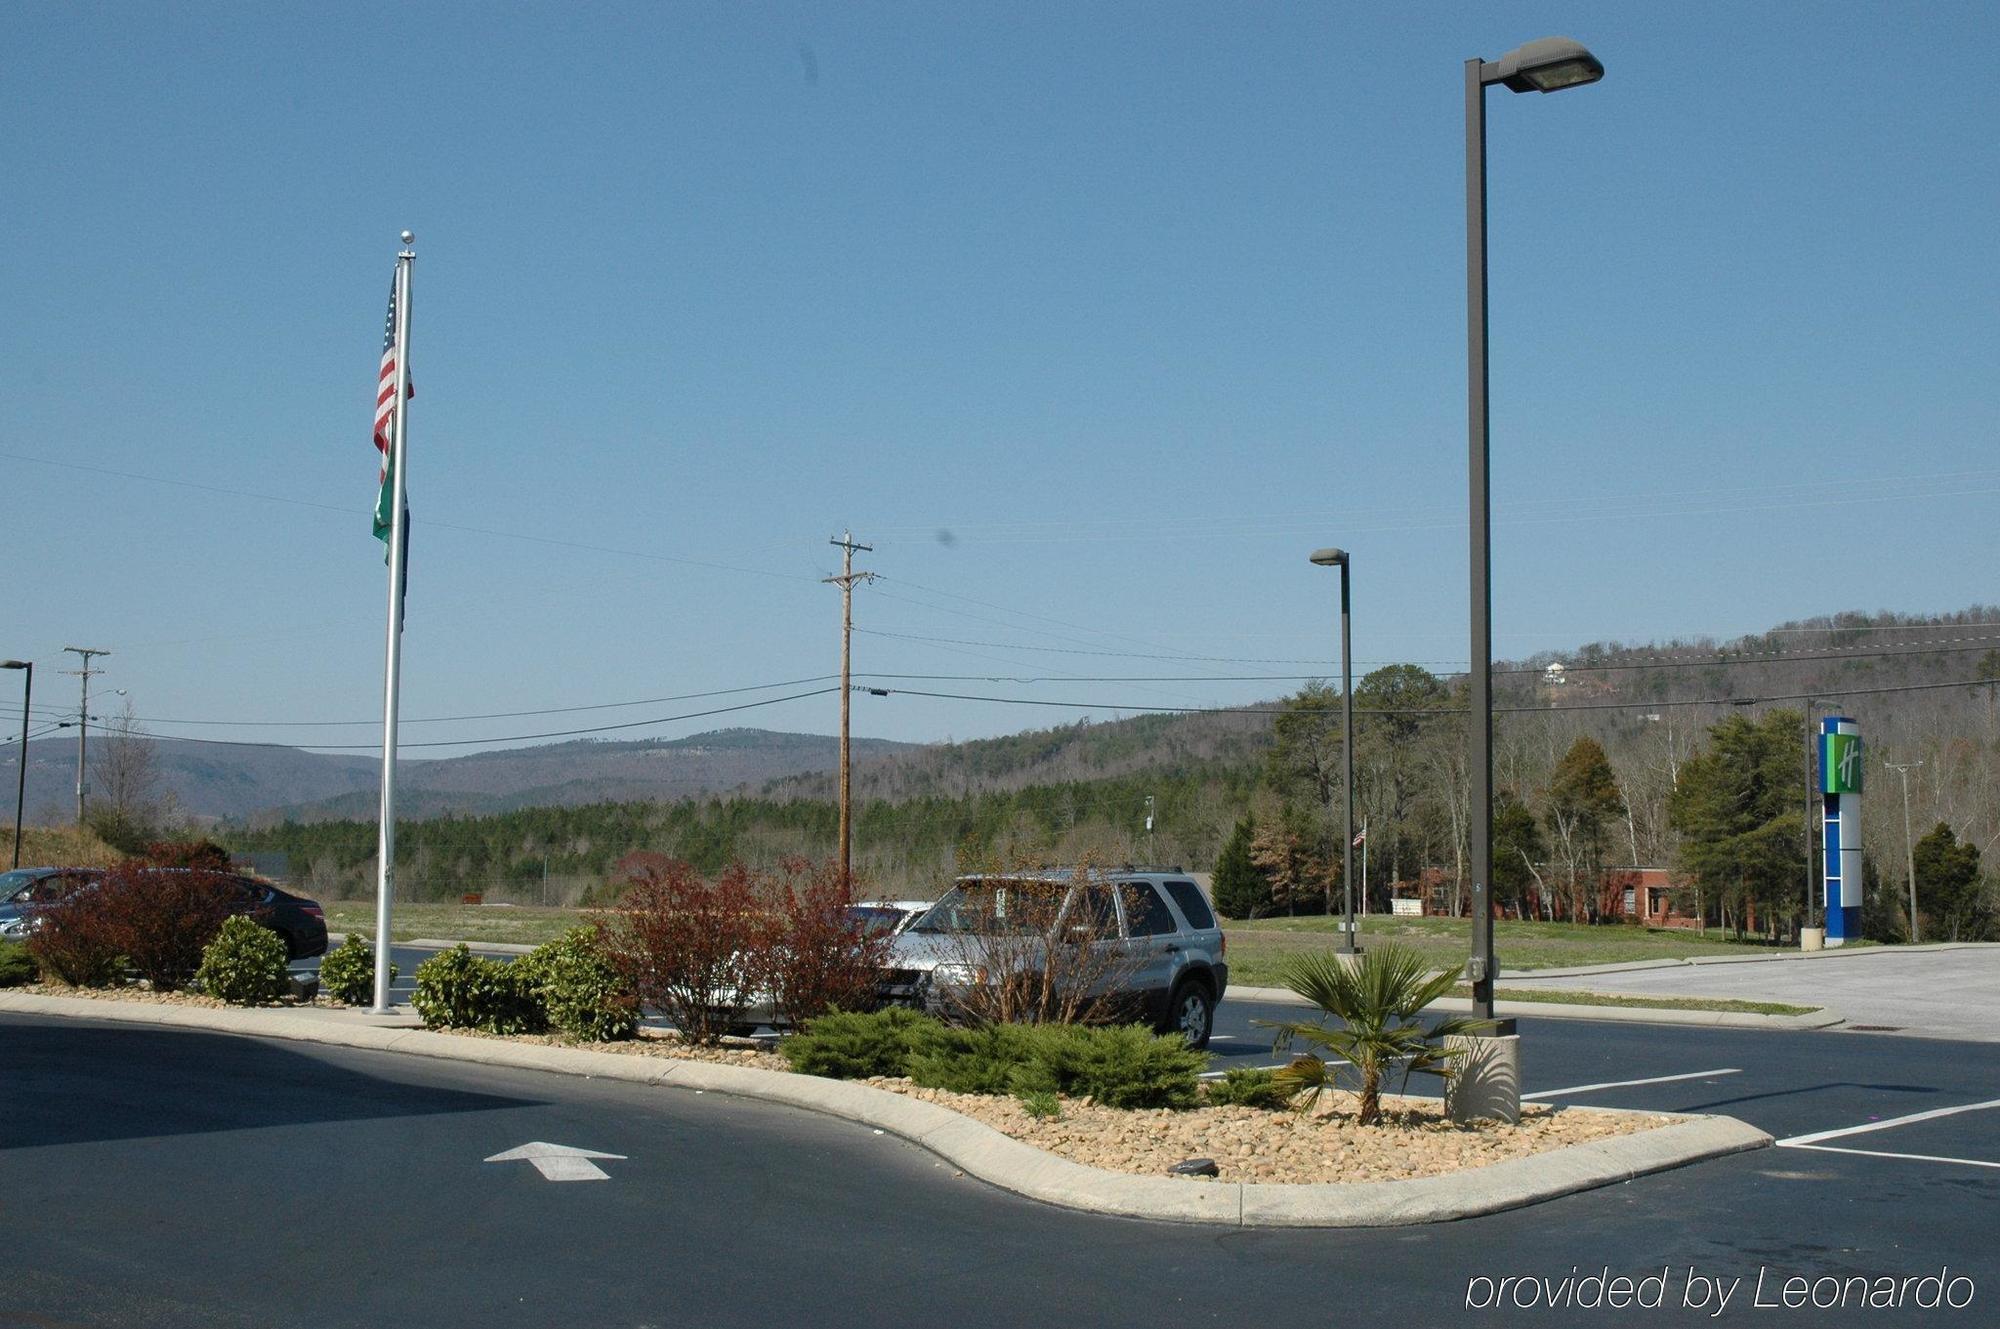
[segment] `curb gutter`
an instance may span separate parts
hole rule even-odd
[[[372,1017],[325,1011],[223,1009],[0,992],[0,1011],[197,1029],[246,1036],[297,1040],[500,1066],[717,1092],[798,1107],[875,1127],[916,1144],[982,1181],[1032,1199],[1076,1210],[1142,1219],[1252,1227],[1381,1227],[1436,1222],[1498,1212],[1716,1157],[1772,1145],[1772,1136],[1732,1117],[1696,1116],[1638,1134],[1581,1144],[1446,1176],[1387,1182],[1298,1184],[1209,1182],[1109,1172],[1060,1158],[943,1107],[867,1085],[755,1068],[453,1035],[411,1027],[406,1017]]]
[[[1494,1002],[1495,1018],[1536,1019],[1566,1019],[1788,1031],[1823,1029],[1844,1023],[1844,1017],[1826,1007],[1807,1014],[1787,1016],[1725,1011],[1687,1010],[1653,1007],[1599,1006],[1561,1002],[1527,1002],[1502,1000]],[[1230,986],[1225,998],[1301,1006],[1310,1005],[1288,989]],[[1469,998],[1440,998],[1429,1009],[1466,1015],[1473,1009]]]

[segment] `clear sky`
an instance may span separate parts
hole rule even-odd
[[[1949,610],[1998,599],[2000,89],[1994,4],[131,5],[14,4],[1,60],[1,475],[11,546],[0,652],[41,662],[37,702],[74,706],[66,644],[111,648],[106,677],[161,734],[369,744],[371,730],[187,727],[178,720],[365,721],[380,714],[385,574],[369,525],[376,467],[369,422],[397,230],[416,231],[410,479],[415,525],[403,714],[416,718],[608,703],[810,678],[838,668],[837,533],[850,526],[882,580],[857,591],[856,671],[981,677],[900,687],[1134,706],[1246,702],[1295,685],[1212,677],[1335,672],[1334,575],[1305,560],[1324,543],[1355,553],[1355,657],[1463,667],[1466,645],[1462,60],[1555,32],[1586,41],[1608,66],[1603,83],[1551,97],[1489,92],[1496,639],[1506,657],[1594,640],[1726,636],[1837,609]],[[905,696],[857,698],[856,733],[909,740],[985,735],[1075,718],[1077,712]],[[789,690],[576,714],[406,727],[405,741],[495,737],[667,716]],[[832,732],[834,696],[626,731],[670,737],[728,724]]]

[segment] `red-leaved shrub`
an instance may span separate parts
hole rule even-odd
[[[228,873],[233,869],[228,849],[210,840],[192,841],[158,841],[147,844],[141,857],[144,862],[158,867],[185,868],[211,872]]]
[[[776,925],[758,895],[755,874],[741,865],[731,865],[711,883],[689,864],[654,853],[634,853],[621,860],[614,872],[614,885],[625,882],[625,892],[604,930],[608,951],[643,1003],[671,1021],[688,1041],[712,1046],[742,1020],[744,1009],[768,987]]]
[[[778,1014],[794,1027],[833,1009],[858,1012],[874,1009],[890,938],[886,932],[875,932],[849,908],[854,898],[837,861],[814,864],[802,858],[785,859],[769,888],[783,931],[772,950],[770,986]]]
[[[83,986],[114,985],[128,968],[161,992],[184,986],[201,964],[202,953],[241,898],[241,880],[227,873],[160,868],[132,860],[107,871],[99,881],[40,911],[40,925],[29,942],[39,964],[66,982]]]

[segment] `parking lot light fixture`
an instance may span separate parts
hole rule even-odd
[[[1491,621],[1487,264],[1486,205],[1485,89],[1496,82],[1516,92],[1552,92],[1599,81],[1605,72],[1602,63],[1578,42],[1560,36],[1527,42],[1492,63],[1472,57],[1464,65],[1468,344],[1468,482],[1470,515],[1469,790],[1472,927],[1471,954],[1467,967],[1475,1019],[1492,1020],[1496,969],[1493,950],[1492,762]]]
[[[1524,44],[1495,61],[1482,66],[1482,83],[1499,83],[1513,91],[1549,93],[1602,80],[1605,68],[1588,49],[1570,38],[1548,37]]]
[[[1330,547],[1317,550],[1310,555],[1310,561],[1317,566],[1338,566],[1341,577],[1340,604],[1340,623],[1342,674],[1345,817],[1343,837],[1343,870],[1344,930],[1337,951],[1350,956],[1359,952],[1355,934],[1353,850],[1354,832],[1354,786],[1353,763],[1354,737],[1352,698],[1349,578],[1351,561],[1347,551]]]
[[[17,777],[17,805],[14,826],[12,865],[17,870],[20,865],[23,828],[25,781],[28,758],[28,736],[33,664],[29,661],[7,660],[0,662],[0,669],[25,671],[22,711],[22,730],[20,746],[20,767]]]

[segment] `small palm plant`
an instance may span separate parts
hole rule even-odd
[[[1312,1053],[1301,1054],[1273,1077],[1276,1085],[1309,1111],[1324,1090],[1336,1087],[1339,1068],[1350,1063],[1359,1076],[1359,1125],[1372,1125],[1379,1119],[1382,1080],[1392,1064],[1403,1062],[1405,1085],[1410,1073],[1448,1075],[1456,1051],[1443,1046],[1447,1037],[1483,1032],[1493,1027],[1492,1022],[1455,1016],[1427,1025],[1418,1018],[1425,1007],[1450,992],[1460,979],[1456,972],[1432,973],[1420,954],[1406,947],[1390,944],[1366,952],[1351,965],[1330,952],[1309,953],[1292,958],[1283,971],[1284,984],[1344,1027],[1330,1027],[1324,1022],[1257,1022],[1278,1031],[1273,1050],[1286,1051],[1295,1039],[1317,1047],[1334,1060]]]

